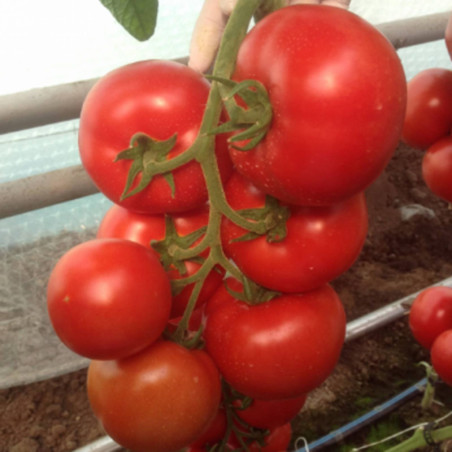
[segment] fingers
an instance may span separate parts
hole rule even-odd
[[[449,17],[445,34],[445,41],[447,49],[452,60],[452,13]]]
[[[215,57],[222,35],[228,17],[222,11],[221,6],[230,7],[225,3],[231,3],[231,0],[227,1],[223,1],[220,8],[220,0],[205,0],[199,16],[195,25],[190,46],[190,53],[188,65],[195,70],[202,73],[207,71],[211,65]]]

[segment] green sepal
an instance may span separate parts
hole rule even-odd
[[[175,134],[167,140],[162,141],[154,139],[143,133],[137,133],[132,137],[129,148],[118,153],[116,157],[115,162],[122,160],[132,160],[132,162],[127,178],[124,190],[120,199],[123,200],[140,192],[148,186],[154,176],[160,173],[155,169],[155,163],[165,161],[170,151],[174,148],[177,138],[177,134]],[[172,173],[164,173],[163,176],[171,188],[171,192],[173,197],[175,196],[175,185]],[[131,190],[132,186],[137,178],[141,173],[141,179],[135,188]]]
[[[265,225],[265,230],[266,240],[270,243],[275,243],[283,241],[287,235],[287,221],[290,216],[290,209],[286,206],[281,205],[277,199],[267,195],[266,198],[264,207],[261,208],[245,209],[238,211],[243,217],[257,222],[262,221]],[[232,240],[231,242],[241,242],[255,239],[261,236],[260,234],[250,231],[239,237]]]
[[[265,136],[270,126],[272,119],[272,109],[267,92],[263,84],[255,80],[246,80],[239,82],[215,76],[206,76],[206,77],[223,85],[228,89],[226,95],[223,99],[225,107],[228,113],[230,120],[209,131],[209,134],[216,134],[227,133],[237,131],[241,131],[228,139],[233,148],[243,151],[248,151],[254,148]],[[245,107],[238,105],[234,97],[239,96],[245,103]],[[245,141],[250,140],[243,146],[239,146],[233,143],[240,141]]]
[[[255,305],[271,301],[273,299],[281,295],[280,292],[270,290],[264,287],[259,285],[253,281],[245,277],[242,278],[243,286],[243,292],[236,291],[232,289],[228,286],[227,281],[225,281],[225,287],[227,291],[232,297],[249,305]]]

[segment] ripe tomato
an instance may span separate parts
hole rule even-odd
[[[297,5],[280,9],[264,18],[249,32],[239,51],[234,80],[256,79],[266,87],[273,109],[272,124],[264,139],[253,149],[247,152],[231,149],[230,153],[237,169],[263,191],[289,203],[303,205],[328,205],[345,199],[361,191],[374,181],[389,161],[399,141],[403,124],[406,102],[406,81],[403,68],[395,50],[386,38],[367,22],[349,11],[334,7],[314,5]]]
[[[422,149],[426,149],[440,139],[450,134],[452,126],[452,71],[440,68],[431,68],[420,72],[408,82],[407,89],[408,89],[407,108],[402,137],[405,142],[410,146]]]
[[[149,215],[139,214],[115,205],[107,212],[100,225],[97,234],[98,238],[122,238],[136,242],[149,248],[151,241],[162,240],[165,236],[165,215]],[[204,205],[202,208],[188,212],[170,215],[173,221],[178,235],[185,236],[207,225],[208,221],[208,208]],[[214,292],[222,281],[224,272],[218,269],[210,272],[205,281],[197,301],[197,307],[201,306]],[[193,289],[194,283],[184,287],[182,291],[173,297],[171,312],[171,318],[182,316]],[[201,264],[193,261],[185,261],[186,273],[184,277],[191,276],[199,270]],[[168,275],[171,280],[183,277],[174,267],[168,271]],[[158,258],[158,253],[151,248]]]
[[[141,192],[124,200],[120,200],[131,165],[131,160],[122,160],[115,162],[118,153],[130,147],[131,138],[138,132],[143,133],[159,141],[164,141],[177,134],[177,142],[166,158],[171,158],[181,153],[192,145],[198,133],[209,91],[209,84],[202,76],[186,66],[175,62],[154,60],[137,62],[122,67],[111,72],[99,80],[87,95],[81,111],[79,136],[80,155],[83,165],[101,192],[114,202],[137,212],[150,213],[178,212],[191,210],[203,204],[207,198],[207,192],[200,166],[195,160],[174,171],[175,195],[173,196],[170,185],[163,175],[155,176],[149,185]],[[231,166],[226,143],[226,136],[222,135],[216,138],[216,149],[220,170],[224,178],[228,178]]]
[[[81,244],[68,251],[58,262],[50,275],[47,291],[47,302],[49,317],[57,334],[64,344],[78,354],[95,359],[114,359],[124,357],[143,349],[159,338],[168,322],[171,306],[171,290],[169,280],[162,266],[154,254],[145,248],[129,241],[118,239],[96,239]]]
[[[221,397],[221,387],[219,373],[206,353],[199,350],[188,350],[178,344],[167,341],[159,341],[139,353],[119,361],[94,361],[89,365],[87,385],[89,399],[93,410],[108,434],[122,446],[137,452],[153,450],[161,452],[177,451],[187,446],[202,434],[212,421],[217,413]]]
[[[430,147],[424,155],[422,162],[422,172],[423,178],[430,190],[439,197],[451,203],[452,203],[452,137],[447,137],[437,141]]]
[[[261,429],[272,429],[283,425],[291,421],[301,410],[306,400],[306,395],[299,396],[301,397],[276,400],[265,400],[253,399],[253,400],[250,406],[244,409],[237,409],[236,412],[237,416],[252,426]],[[240,407],[240,401],[237,405]]]
[[[290,216],[287,222],[287,236],[281,241],[270,243],[264,235],[251,240],[234,241],[248,232],[226,219],[222,223],[222,241],[225,252],[248,277],[261,285],[270,289],[285,292],[304,292],[320,287],[342,274],[353,264],[360,253],[366,237],[368,226],[367,210],[364,194],[361,193],[339,204],[326,207],[312,207],[290,206]],[[242,176],[234,174],[228,182],[226,189],[227,198],[232,207],[238,210],[263,207],[265,203],[265,194]]]
[[[204,336],[207,351],[214,360],[225,380],[238,391],[253,398],[266,400],[301,397],[322,383],[335,367],[341,351],[345,335],[345,316],[343,307],[335,291],[329,285],[303,294],[288,294],[277,297],[270,301],[252,306],[233,298],[222,286],[207,303]]]
[[[425,348],[430,349],[436,338],[443,332],[452,328],[452,288],[441,286],[434,286],[426,289],[419,293],[412,304],[409,315],[409,325],[415,339]]]
[[[445,331],[438,336],[434,342],[431,349],[431,358],[433,367],[443,381],[452,387],[452,329],[449,330]]]
[[[191,444],[190,450],[193,451],[198,448],[202,450],[209,450],[211,446],[222,440],[226,432],[227,426],[227,421],[225,412],[223,408],[220,408],[212,422],[210,424],[207,430]]]

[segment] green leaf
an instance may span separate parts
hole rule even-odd
[[[103,5],[107,8],[118,22],[135,38],[140,41],[144,41],[150,38],[154,33],[156,25],[158,9],[158,0],[100,0]]]

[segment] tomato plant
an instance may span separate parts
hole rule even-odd
[[[425,348],[430,349],[436,338],[443,332],[452,328],[452,288],[441,286],[435,286],[423,290],[414,300],[410,310],[409,319],[410,328],[415,339]]]
[[[434,143],[426,152],[422,161],[422,175],[425,182],[432,192],[439,197],[451,203],[452,203],[452,137],[443,138]]]
[[[153,60],[133,63],[114,70],[99,80],[86,97],[81,111],[79,137],[79,149],[83,165],[101,192],[114,202],[134,211],[145,213],[161,213],[187,211],[201,206],[207,199],[207,191],[201,168],[195,160],[191,161],[170,173],[155,175],[148,186],[133,196],[123,199],[122,195],[125,187],[129,172],[136,176],[130,187],[131,191],[144,179],[150,162],[160,162],[179,155],[193,144],[199,130],[209,92],[209,84],[202,76],[184,65],[175,62]],[[224,178],[228,177],[231,167],[227,152],[226,135],[220,135],[216,140],[216,149],[210,149],[216,154],[221,172]],[[122,159],[116,161],[120,152],[129,149],[135,149]],[[128,157],[134,158],[133,163]]]
[[[207,316],[204,337],[207,351],[212,357],[226,381],[234,388],[240,392],[251,397],[265,400],[300,397],[321,384],[332,371],[339,357],[345,335],[345,316],[342,304],[334,290],[328,285],[313,291],[302,294],[284,294],[269,301],[251,306],[236,299],[223,287],[207,302],[206,309]]]
[[[367,210],[364,194],[361,193],[341,203],[326,207],[314,207],[288,206],[289,216],[285,224],[287,235],[282,239],[271,240],[267,234],[241,241],[248,232],[225,218],[222,228],[222,241],[225,252],[247,276],[257,283],[270,289],[285,292],[305,292],[322,286],[346,271],[354,262],[360,253],[366,237],[368,225]],[[229,180],[226,187],[227,198],[232,207],[238,210],[264,207],[266,200],[265,194],[240,175],[234,174]]]
[[[402,65],[391,43],[372,26],[351,12],[338,8],[315,5],[297,5],[280,9],[261,20],[248,34],[240,47],[233,79],[239,81],[254,79],[265,85],[273,110],[273,119],[265,138],[251,150],[246,152],[232,148],[231,155],[237,170],[252,181],[261,190],[288,203],[302,205],[327,205],[341,201],[361,191],[373,182],[390,159],[399,141],[402,129],[406,103],[406,81]]]
[[[150,248],[151,242],[163,240],[166,235],[166,223],[169,218],[173,222],[176,235],[184,237],[207,226],[209,213],[207,206],[188,212],[169,215],[151,215],[139,214],[117,205],[111,207],[102,220],[97,233],[98,238],[120,238],[130,240]],[[214,292],[223,279],[224,272],[219,267],[210,272],[206,278],[196,303],[197,307],[201,306]],[[192,292],[194,284],[188,284],[177,294],[172,298],[171,318],[176,318],[182,315]],[[182,273],[172,264],[166,272],[171,280],[187,277],[196,273],[201,266],[200,262],[187,260],[182,265]],[[160,257],[156,250],[149,248],[155,252],[156,256]],[[206,257],[206,252],[200,257]]]
[[[149,250],[137,244],[122,239],[95,239],[78,245],[67,252],[57,263],[50,276],[47,291],[47,304],[49,316],[56,333],[65,345],[80,355],[96,359],[116,359],[132,354],[146,347],[160,337],[168,321],[171,307],[171,292],[169,280],[157,257]]]
[[[452,328],[441,333],[435,340],[431,349],[431,358],[433,367],[444,382],[451,386],[452,386]]]
[[[164,452],[176,451],[188,445],[200,436],[213,420],[218,410],[221,394],[220,378],[217,370],[205,352],[198,350],[189,350],[173,342],[167,341],[159,341],[139,353],[119,361],[94,361],[89,365],[87,385],[89,399],[93,410],[108,434],[124,447],[137,452],[153,450]]]
[[[452,127],[452,71],[441,68],[431,68],[420,72],[409,81],[407,85],[408,94],[407,99],[407,108],[403,130],[402,138],[409,145],[416,148],[426,149],[443,137],[450,135]]]

